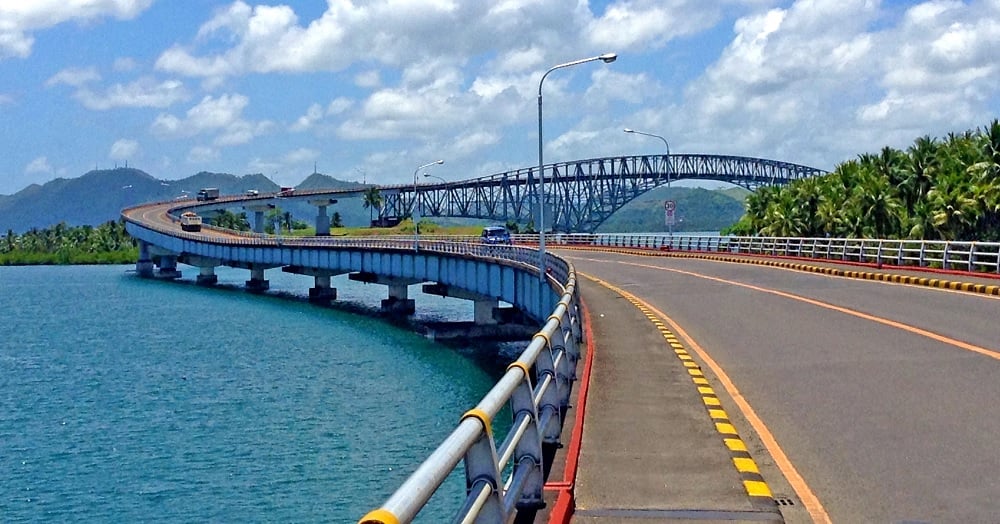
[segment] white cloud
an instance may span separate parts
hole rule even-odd
[[[35,174],[40,173],[49,174],[53,173],[53,169],[46,156],[40,156],[31,161],[24,169],[25,174]]]
[[[601,16],[590,21],[586,30],[590,40],[597,48],[624,50],[638,46],[645,47],[649,46],[658,47],[675,38],[694,34],[714,25],[719,16],[718,8],[707,7],[704,1],[692,1],[633,0],[615,2],[608,6]]]
[[[381,85],[381,80],[379,71],[375,70],[369,70],[355,75],[354,82],[358,87],[371,88],[377,87]]]
[[[268,121],[251,122],[242,118],[242,113],[249,103],[249,99],[245,95],[235,94],[226,94],[218,97],[206,96],[196,105],[188,110],[183,119],[171,114],[161,113],[154,121],[151,127],[153,134],[159,137],[168,139],[185,138],[207,133],[216,133],[214,145],[219,147],[243,144],[266,132],[272,127],[272,123]]]
[[[47,0],[35,0],[25,1],[9,0],[0,5],[0,60],[13,57],[24,58],[30,55],[34,41],[32,33],[70,21],[88,22],[107,17],[112,17],[122,20],[132,19],[149,7],[154,0],[75,0],[69,1]]]
[[[398,67],[434,58],[453,64],[467,63],[470,58],[501,53],[491,66],[502,72],[541,67],[560,58],[567,48],[601,54],[607,46],[634,47],[661,46],[671,40],[709,27],[719,18],[720,8],[705,8],[699,0],[632,0],[615,2],[599,15],[592,13],[586,3],[573,0],[557,0],[546,2],[463,2],[428,0],[385,0],[378,2],[328,2],[327,10],[318,18],[302,25],[294,11],[286,6],[249,5],[241,0],[218,12],[199,29],[196,41],[189,45],[175,45],[161,54],[155,65],[159,69],[183,75],[210,78],[236,76],[250,73],[340,71],[360,62]],[[353,75],[356,86],[369,88],[382,85],[378,69],[369,69]],[[223,49],[208,44],[223,43]]]
[[[134,108],[141,107],[164,108],[188,99],[189,95],[182,82],[175,80],[169,80],[157,83],[153,79],[145,77],[128,84],[115,84],[111,86],[103,93],[97,93],[87,88],[81,88],[74,95],[87,109],[102,111],[122,107],[129,107]]]
[[[284,162],[288,164],[301,164],[305,162],[312,162],[316,160],[320,157],[320,153],[318,151],[306,148],[299,148],[287,153],[283,159]]]
[[[113,66],[114,71],[124,72],[131,71],[138,67],[136,60],[130,57],[120,57],[115,59]]]
[[[73,67],[61,70],[46,81],[45,86],[50,87],[62,84],[69,85],[75,87],[80,87],[88,83],[100,80],[101,77],[96,68],[92,67],[78,68]]]
[[[113,160],[127,160],[135,158],[139,151],[139,144],[136,140],[123,138],[116,141],[111,146],[109,154],[109,158]]]
[[[299,117],[289,128],[290,131],[299,132],[308,130],[314,126],[323,116],[324,112],[322,107],[318,104],[312,104],[307,110],[305,114]]]
[[[191,164],[202,165],[220,159],[220,152],[213,148],[205,146],[194,146],[189,152],[187,156],[186,161]]]
[[[338,97],[330,102],[327,106],[326,111],[326,115],[337,115],[346,111],[354,105],[354,103],[351,99],[344,97]]]

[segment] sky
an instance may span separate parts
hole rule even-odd
[[[128,164],[161,179],[179,179],[204,171],[244,174],[262,173],[281,185],[296,185],[315,170],[337,178],[380,184],[411,183],[418,166],[443,159],[420,173],[455,181],[538,165],[538,84],[549,67],[615,52],[616,62],[594,61],[552,71],[542,83],[544,163],[611,156],[664,153],[667,146],[656,138],[622,132],[625,127],[664,137],[672,153],[740,155],[786,161],[829,170],[841,162],[888,146],[906,148],[919,136],[940,137],[983,127],[1000,115],[1000,0],[603,0],[299,0],[269,3],[191,0],[0,0],[0,194],[13,194],[29,185]]]

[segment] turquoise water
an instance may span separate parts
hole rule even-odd
[[[221,289],[139,279],[126,266],[0,267],[0,522],[353,522],[381,503],[454,427],[460,414],[474,405],[495,381],[474,358],[375,319],[304,303],[312,279],[267,271],[275,296],[255,296],[237,289],[248,276],[247,271],[219,270]],[[426,319],[470,320],[472,307],[460,301],[417,296],[418,316]],[[463,492],[462,479],[453,474],[448,488],[420,517],[425,523],[446,520]],[[386,288],[334,279],[341,299],[376,306]]]

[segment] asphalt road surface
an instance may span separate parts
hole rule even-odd
[[[829,276],[761,266],[692,259],[574,251],[560,251],[583,274],[602,279],[638,297],[667,317],[681,337],[711,357],[725,377],[710,375],[728,411],[737,415],[740,433],[765,444],[768,456],[756,457],[772,490],[787,489],[799,504],[810,506],[811,519],[845,523],[1000,522],[1000,297]],[[744,400],[751,413],[734,399]],[[583,278],[584,285],[598,285]]]

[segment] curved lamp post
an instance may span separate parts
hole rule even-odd
[[[418,252],[419,238],[419,229],[418,225],[419,217],[419,200],[417,190],[417,176],[420,170],[434,165],[443,164],[445,160],[439,160],[419,166],[414,172],[413,179],[413,190],[414,198],[412,215],[414,224],[414,250]]]
[[[448,185],[448,181],[439,176],[428,174],[430,173],[425,173],[424,172],[423,177],[428,178],[434,178]]]
[[[658,135],[635,130],[628,128],[622,129],[625,133],[642,135],[659,139],[664,143],[666,151],[667,181],[667,188],[669,189],[671,184],[670,161],[670,151],[668,141],[662,136]],[[668,233],[671,238],[672,236],[672,229],[673,225],[671,222],[668,226]]]
[[[543,74],[539,82],[537,99],[538,107],[538,213],[539,243],[539,278],[543,285],[546,279],[544,209],[544,189],[543,156],[542,109],[543,102],[542,93],[542,86],[545,79],[550,73],[559,69],[599,60],[609,64],[617,59],[617,53],[606,53],[601,55],[560,64],[552,67]]]

